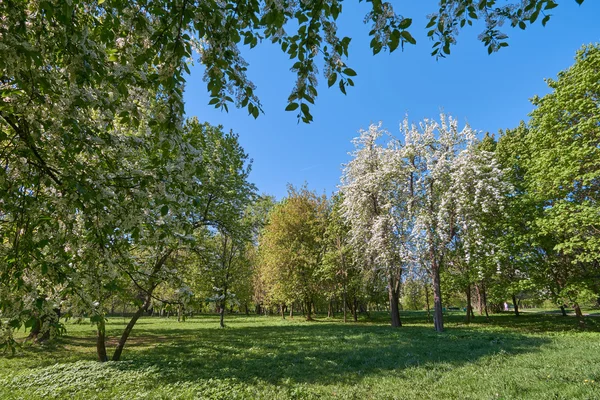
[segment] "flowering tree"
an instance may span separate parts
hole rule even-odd
[[[442,115],[440,122],[426,120],[418,125],[411,125],[406,118],[401,127],[402,139],[389,139],[386,148],[377,143],[384,133],[378,125],[373,125],[356,140],[357,150],[352,154],[353,158],[345,167],[341,187],[344,197],[345,216],[351,227],[353,243],[361,249],[371,263],[385,272],[387,278],[393,326],[400,325],[394,322],[397,314],[398,294],[402,269],[417,264],[427,269],[431,275],[434,299],[434,321],[436,330],[443,331],[440,271],[443,264],[448,262],[449,251],[454,250],[453,262],[468,265],[490,253],[492,249],[485,232],[487,217],[497,212],[508,189],[501,170],[492,153],[477,147],[474,131],[469,127],[459,130],[457,120]]]
[[[384,147],[376,141],[388,134],[378,125],[371,125],[368,130],[361,131],[360,136],[353,141],[357,149],[351,154],[353,158],[344,168],[340,189],[343,195],[342,208],[346,220],[350,227],[351,244],[363,255],[363,265],[374,270],[387,281],[392,326],[401,326],[399,311],[399,299],[402,271],[408,263],[409,242],[412,226],[411,216],[412,208],[410,193],[411,187],[408,183],[410,176],[407,163],[401,156],[396,141],[390,141],[389,146]]]

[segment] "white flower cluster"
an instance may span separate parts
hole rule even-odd
[[[431,255],[441,255],[457,240],[461,241],[465,250],[464,258],[468,264],[474,257],[493,253],[493,249],[489,247],[484,234],[485,219],[502,210],[503,195],[509,189],[494,155],[481,149],[476,138],[476,133],[467,125],[460,131],[456,119],[441,114],[440,122],[425,120],[418,125],[410,124],[406,118],[400,126],[402,135],[400,139],[393,137],[378,124],[372,125],[353,141],[357,149],[350,154],[353,158],[344,168],[340,188],[344,197],[343,206],[344,216],[351,227],[352,244],[363,250],[366,261],[376,268],[404,268],[417,264],[428,269]]]

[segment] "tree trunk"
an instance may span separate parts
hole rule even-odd
[[[515,295],[513,293],[512,297],[513,303],[515,314],[516,317],[520,316],[519,315],[519,310],[517,300]]]
[[[333,300],[330,299],[328,309],[328,318],[332,318],[334,317]]]
[[[281,304],[280,307],[280,312],[282,319],[285,319],[285,309],[284,304]]]
[[[244,306],[245,306],[245,313],[247,317],[249,315],[249,311],[247,301]]]
[[[467,286],[466,295],[467,304],[466,311],[466,318],[465,320],[468,325],[471,321],[472,306],[471,303],[471,289],[470,285]]]
[[[32,327],[28,337],[29,340],[37,340],[37,338],[41,330],[42,323],[41,322],[39,318],[36,318],[33,327]]]
[[[225,304],[223,301],[223,303],[220,307],[219,313],[220,315],[220,325],[219,323],[220,328],[225,328],[224,321],[225,308]]]
[[[100,362],[104,362],[108,361],[105,342],[105,323],[104,316],[102,315],[100,316],[101,320],[97,324],[97,336],[96,347],[98,359]]]
[[[400,327],[402,326],[399,313],[399,291],[393,287],[391,281],[388,288],[389,290],[390,314],[391,318],[391,327]]]
[[[305,301],[305,311],[306,321],[312,321],[313,319],[311,315],[311,310],[312,306],[310,301]]]
[[[112,361],[119,361],[125,344],[131,332],[137,321],[143,314],[150,304],[151,298],[149,294],[146,300],[143,305],[139,307],[132,317],[122,334],[120,338],[112,358]]]
[[[347,321],[347,296],[345,283],[344,282],[343,291],[343,315],[344,323],[348,322]]]
[[[585,324],[584,317],[580,308],[579,304],[576,301],[574,304],[574,308],[577,319],[578,318],[580,326],[585,328]]]
[[[290,310],[289,315],[290,319],[293,319],[294,315],[294,305],[293,301],[290,305]]]
[[[560,308],[562,316],[566,317],[567,315],[566,309],[565,309],[564,305],[561,305]]]
[[[482,289],[483,305],[487,321],[488,320],[489,320],[488,308],[487,299],[487,294],[485,286],[485,283],[482,282]]]
[[[440,276],[440,269],[437,261],[433,258],[432,267],[432,281],[433,285],[434,305],[434,327],[437,332],[443,332],[444,329],[443,324],[442,301],[441,283]]]
[[[429,287],[429,285],[426,284],[424,285],[426,302],[427,314],[427,320],[429,321],[430,317],[431,319],[430,308]]]
[[[358,318],[358,313],[357,300],[355,295],[353,302],[353,312],[354,322],[357,322]]]
[[[481,290],[482,283],[478,284],[476,284],[475,287],[477,295],[478,309],[479,315],[482,316],[484,312],[483,300],[482,289]]]

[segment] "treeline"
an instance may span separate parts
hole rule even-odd
[[[68,70],[43,70],[53,99],[10,89],[3,92],[0,126],[2,168],[0,174],[0,345],[15,350],[14,329],[26,329],[31,340],[45,340],[64,331],[63,318],[86,318],[96,327],[98,360],[119,360],[129,336],[141,315],[156,312],[178,313],[180,320],[190,313],[219,311],[223,327],[226,311],[269,313],[302,313],[310,320],[316,311],[357,315],[373,309],[388,309],[392,326],[401,326],[400,307],[433,308],[435,330],[443,330],[443,305],[464,301],[469,319],[475,297],[482,312],[494,311],[510,300],[517,308],[521,299],[547,300],[561,307],[572,306],[583,323],[581,305],[596,304],[600,293],[600,46],[587,46],[578,52],[575,65],[548,82],[553,92],[535,100],[530,122],[478,141],[476,132],[449,117],[412,124],[404,120],[398,138],[374,124],[353,141],[356,147],[344,169],[339,192],[329,198],[304,188],[289,188],[287,197],[278,202],[268,196],[260,196],[249,181],[250,163],[234,134],[193,119],[185,120],[173,97],[164,95],[169,84],[144,86],[134,78],[129,85],[99,80],[124,109],[105,108],[97,93],[67,85]],[[111,357],[106,348],[106,316],[120,305],[132,313]],[[28,79],[25,70],[18,70],[23,83]],[[182,84],[171,82],[176,91],[183,91]]]

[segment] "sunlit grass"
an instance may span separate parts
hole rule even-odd
[[[44,346],[24,346],[16,356],[0,358],[0,398],[14,399],[57,398],[111,398],[294,399],[343,398],[366,399],[487,399],[600,398],[600,331],[597,319],[588,318],[586,329],[580,329],[575,318],[546,315],[496,315],[488,323],[480,316],[474,324],[464,325],[461,315],[449,315],[445,334],[436,334],[423,313],[403,313],[404,327],[397,329],[389,327],[384,314],[345,325],[338,320],[322,319],[309,323],[299,318],[282,320],[277,317],[227,316],[227,329],[218,329],[218,316],[199,316],[180,323],[173,319],[145,318],[138,322],[124,353],[122,362],[101,364],[95,361],[94,330],[88,323],[67,325],[68,335]],[[110,318],[108,325],[111,346],[127,321],[122,318]]]

